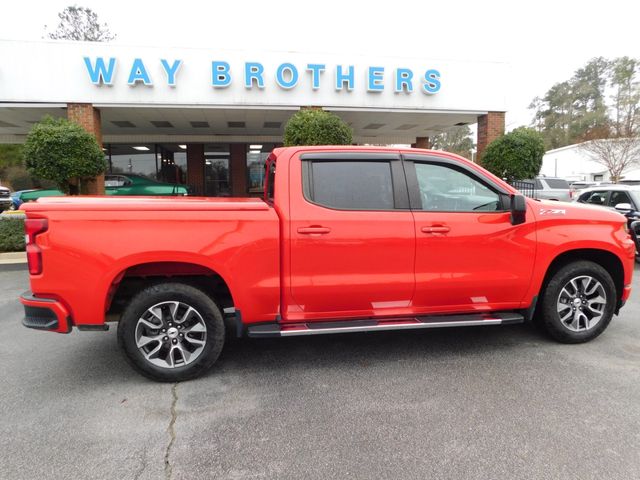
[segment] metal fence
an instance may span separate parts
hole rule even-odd
[[[508,182],[524,195],[531,198],[536,198],[537,191],[536,186],[534,181],[524,180],[513,180]]]

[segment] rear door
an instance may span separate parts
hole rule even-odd
[[[528,214],[526,223],[514,226],[510,223],[509,194],[473,170],[455,161],[444,158],[419,155],[406,156],[405,167],[416,229],[416,291],[414,297],[415,309],[420,312],[445,312],[493,310],[518,308],[529,286],[536,253],[536,235],[532,215]]]
[[[414,289],[414,270],[415,238],[413,218],[410,211],[405,179],[399,154],[390,153],[318,152],[292,158],[290,166],[290,259],[290,275],[291,295],[297,307],[298,312],[289,311],[289,317],[312,319],[366,316],[383,313],[395,314],[410,306]],[[302,179],[303,189],[296,188],[298,178]]]
[[[630,196],[626,191],[619,190],[615,190],[610,192],[610,194],[608,202],[608,206],[614,209],[616,205],[621,204],[627,203],[627,204],[631,205],[632,209],[636,211],[636,207],[633,201]]]

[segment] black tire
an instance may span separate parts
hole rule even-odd
[[[610,274],[600,265],[590,261],[576,261],[559,268],[551,277],[542,293],[540,307],[536,312],[536,323],[549,335],[558,342],[571,344],[587,342],[597,337],[605,330],[612,319],[617,301],[616,288]],[[602,308],[602,316],[592,327],[579,331],[574,331],[566,324],[562,322],[558,308],[558,304],[562,290],[571,280],[584,276],[591,277],[599,282],[606,296],[606,302]],[[582,324],[578,320],[577,325],[585,325],[584,320]],[[575,305],[570,304],[568,308],[573,309]],[[572,316],[571,312],[564,310],[563,315],[567,312]],[[587,313],[592,314],[590,308]],[[569,319],[573,324],[573,320]]]
[[[223,348],[225,337],[225,328],[221,312],[213,300],[201,290],[191,285],[175,282],[167,282],[149,286],[135,295],[126,306],[118,326],[118,342],[131,366],[141,374],[153,380],[165,382],[173,382],[189,380],[198,377],[209,369],[218,358]],[[161,362],[161,358],[148,359],[137,344],[136,338],[140,329],[147,329],[155,335],[167,335],[168,322],[175,322],[176,327],[171,323],[170,333],[178,335],[183,338],[165,336],[150,343],[150,347],[143,348],[154,350],[161,343],[159,353],[170,351],[167,356],[174,365],[158,366],[152,361]],[[147,316],[152,321],[162,326],[156,330],[150,330],[144,325],[139,323],[143,316],[148,315],[149,309],[160,304],[164,306],[160,310],[163,321],[159,317]],[[206,327],[205,333],[195,333],[198,338],[197,354],[181,353],[195,346],[186,339],[194,333],[189,333],[188,324],[192,327],[197,322],[200,328]],[[186,311],[184,306],[191,307],[196,313],[184,314],[181,322],[173,321],[170,312],[170,302],[179,302],[182,312]],[[176,328],[185,327],[185,334],[177,333]],[[172,341],[176,350],[181,350],[177,354],[173,354]],[[186,359],[187,355],[193,356],[194,360]]]

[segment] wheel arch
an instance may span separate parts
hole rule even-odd
[[[624,268],[622,262],[618,256],[608,250],[593,248],[577,248],[559,253],[550,263],[545,273],[540,289],[539,294],[543,292],[553,275],[564,266],[575,261],[584,260],[591,261],[603,267],[611,276],[616,289],[616,298],[617,300],[615,312],[617,313],[622,304],[622,296],[624,289]]]
[[[210,266],[196,261],[184,261],[162,260],[130,264],[111,275],[105,297],[104,311],[107,316],[118,317],[126,304],[135,293],[150,285],[170,281],[179,281],[199,288],[215,300],[221,310],[234,306],[234,300],[229,283],[224,276]]]

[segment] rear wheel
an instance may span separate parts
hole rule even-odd
[[[182,283],[162,283],[146,288],[133,297],[125,309],[118,327],[118,341],[131,365],[140,373],[154,380],[171,382],[191,379],[200,375],[212,366],[218,358],[224,344],[225,330],[221,313],[212,299],[198,288]]]
[[[537,315],[539,324],[552,337],[558,341],[565,343],[581,343],[591,340],[599,335],[606,329],[612,318],[617,300],[615,286],[610,274],[601,266],[591,261],[577,261],[566,265],[554,273],[542,295],[541,308]]]

